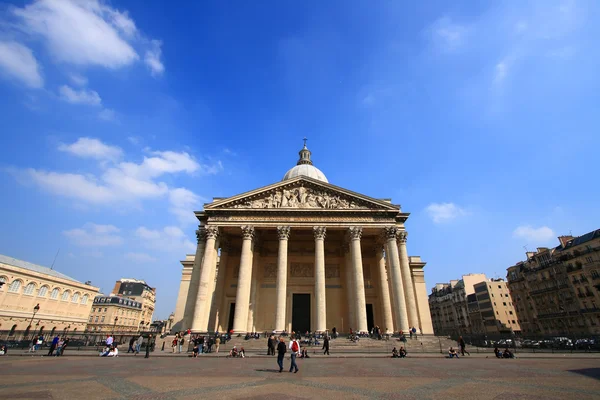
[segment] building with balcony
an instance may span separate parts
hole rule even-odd
[[[520,334],[521,330],[511,296],[506,283],[503,279],[491,279],[475,284],[474,287],[475,293],[468,298],[469,310],[469,316],[472,323],[470,333],[475,334],[493,335],[506,334]]]
[[[142,303],[142,310],[140,314],[137,323],[141,328],[143,330],[148,330],[153,320],[153,314],[155,309],[156,295],[156,289],[151,287],[143,280],[127,278],[122,278],[116,282],[110,296],[119,296]]]
[[[534,252],[526,252],[527,259],[508,268],[507,273],[508,284],[522,330],[523,335],[592,335],[600,333],[600,298],[599,294],[600,284],[600,229],[578,237],[562,236],[558,238],[560,244],[554,248],[539,248]]]
[[[113,332],[126,333],[135,333],[146,328],[141,326],[140,321],[143,306],[141,302],[120,296],[98,296],[94,298],[88,321],[87,331],[92,333],[105,332],[108,334]]]

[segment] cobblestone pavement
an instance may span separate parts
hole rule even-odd
[[[275,358],[248,358],[244,359],[160,357],[145,359],[138,357],[103,358],[95,357],[68,357],[56,358],[35,356],[31,357],[3,357],[0,361],[0,399],[209,399],[345,399],[452,399],[456,398],[483,399],[600,399],[600,364],[597,359],[525,359],[503,360],[479,358],[443,359],[409,359],[372,358],[358,359],[325,358],[298,360],[300,370],[297,374],[278,371]],[[290,361],[287,357],[284,364],[288,369]]]

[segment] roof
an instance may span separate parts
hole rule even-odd
[[[51,276],[76,282],[81,284],[81,282],[68,276],[47,267],[42,266],[0,254],[0,262],[9,265],[29,270],[35,272]]]
[[[571,240],[566,244],[565,249],[572,247],[577,246],[586,242],[590,241],[595,238],[600,237],[600,229],[594,231],[592,231],[585,234],[577,237]]]

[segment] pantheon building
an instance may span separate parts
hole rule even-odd
[[[428,335],[433,333],[424,276],[425,263],[418,257],[408,255],[405,223],[410,215],[387,199],[376,199],[330,184],[324,174],[312,164],[310,152],[304,144],[298,164],[288,171],[280,182],[227,198],[216,198],[201,211],[195,213],[200,223],[196,232],[198,244],[195,255],[188,255],[182,263],[183,269],[176,309],[173,331],[188,330],[195,332],[232,331],[236,333],[274,331],[325,331],[336,327],[339,332],[366,331],[376,325],[389,332],[415,328]]]

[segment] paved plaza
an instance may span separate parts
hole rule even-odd
[[[298,361],[300,373],[278,373],[275,358],[248,358],[244,359],[163,357],[144,359],[140,357],[121,357],[114,359],[94,357],[68,357],[58,358],[37,357],[5,357],[0,360],[0,372],[3,380],[0,386],[0,399],[222,399],[438,399],[442,398],[497,399],[600,399],[600,363],[598,358],[581,358],[559,357],[543,359],[530,359],[500,360],[480,357],[455,359],[433,358],[394,359],[386,358],[314,358]],[[289,367],[289,358],[284,363]]]

